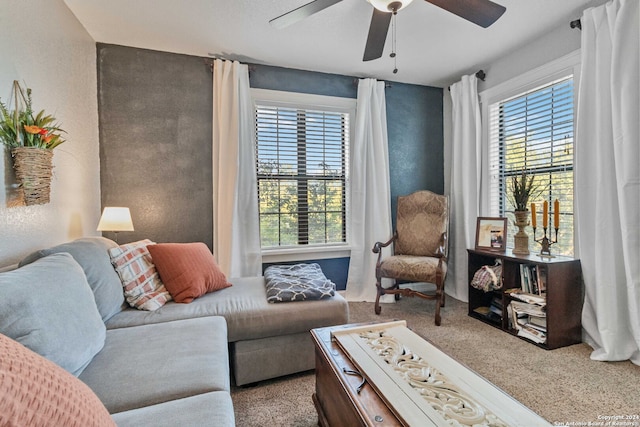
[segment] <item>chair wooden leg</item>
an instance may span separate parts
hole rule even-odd
[[[441,317],[440,312],[441,307],[444,307],[445,300],[444,283],[439,276],[436,285],[436,300],[435,323],[436,326],[440,326],[441,322]]]
[[[381,311],[381,307],[379,302],[380,298],[381,295],[383,291],[382,290],[381,282],[380,278],[377,278],[376,288],[377,290],[377,294],[374,308],[375,314],[380,315]]]
[[[437,295],[436,301],[435,320],[435,324],[436,326],[440,326],[441,322],[441,313],[440,315],[442,296],[442,292],[439,287],[436,291],[436,297]]]

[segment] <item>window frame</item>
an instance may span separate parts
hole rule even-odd
[[[573,95],[574,111],[573,123],[574,127],[574,133],[573,168],[576,169],[575,154],[575,148],[578,141],[575,134],[577,110],[578,103],[577,99],[580,76],[580,50],[576,50],[560,58],[483,91],[479,93],[482,118],[482,168],[480,202],[480,216],[494,216],[498,213],[491,211],[491,176],[489,155],[491,139],[491,108],[494,104],[508,100],[540,87],[569,76],[573,76],[573,83],[574,91]],[[576,242],[575,225],[574,223],[573,245],[575,258],[579,257]],[[572,210],[575,222],[575,196]]]
[[[356,115],[356,99],[312,94],[252,88],[251,93],[253,101],[253,111],[255,115],[257,105],[278,107],[293,108],[342,113],[349,115],[349,142],[353,141]],[[279,262],[346,257],[350,256],[350,241],[351,225],[350,204],[349,145],[345,149],[346,160],[345,193],[345,225],[346,231],[345,235],[346,241],[342,243],[316,244],[311,244],[292,246],[261,248],[264,262]]]

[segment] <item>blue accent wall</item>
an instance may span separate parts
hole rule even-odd
[[[389,150],[391,206],[393,224],[395,224],[397,197],[421,190],[429,190],[441,195],[444,191],[443,93],[441,88],[397,83],[393,83],[386,91],[387,126]]]

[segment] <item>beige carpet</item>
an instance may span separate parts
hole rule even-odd
[[[398,304],[383,304],[381,316],[374,315],[372,303],[350,303],[350,322],[378,320],[404,319],[412,330],[435,344],[452,357],[461,362],[496,385],[555,425],[597,425],[599,421],[606,425],[603,417],[626,416],[640,416],[640,368],[629,362],[598,362],[588,359],[591,349],[586,343],[549,351],[540,348],[467,316],[467,305],[448,297],[440,328],[435,326],[433,321],[434,303],[414,298],[404,298]],[[317,418],[311,398],[315,385],[313,371],[242,388],[232,387],[237,426],[317,426]],[[640,426],[640,419],[627,420],[636,424],[617,424]]]

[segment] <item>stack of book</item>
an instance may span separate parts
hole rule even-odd
[[[541,295],[546,292],[546,268],[536,265],[519,264],[520,271],[521,287],[523,292]]]
[[[497,295],[493,297],[493,298],[489,307],[485,306],[478,307],[473,311],[486,319],[491,321],[497,323],[501,322],[502,318],[503,305],[501,297]]]
[[[511,328],[516,330],[518,336],[524,337],[538,343],[546,343],[547,335],[546,299],[540,296],[523,292],[518,289],[507,291],[514,300],[509,303],[507,310],[509,317],[509,323]]]

